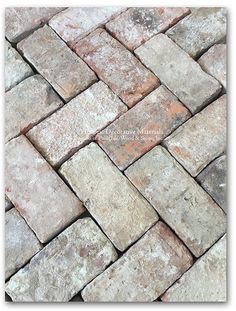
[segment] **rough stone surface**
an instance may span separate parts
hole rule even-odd
[[[193,10],[191,14],[186,17],[166,32],[167,35],[173,40],[183,49],[193,57],[195,58],[202,54],[206,50],[214,44],[224,42],[226,37],[226,21],[227,17],[226,16],[227,12],[225,8],[215,7],[211,7],[205,8],[198,8]]]
[[[152,38],[143,45],[135,50],[135,52],[144,64],[153,71],[164,84],[189,108],[192,113],[194,113],[198,111],[215,98],[219,93],[221,89],[221,86],[218,81],[203,71],[198,63],[194,61],[191,57],[164,34],[159,34]]]
[[[110,160],[106,155],[94,142],[79,151],[70,159],[61,166],[60,172],[67,180],[80,199],[83,201],[86,207],[99,224],[103,230],[116,247],[122,251],[139,238],[143,234],[158,220],[158,216],[154,210],[118,169],[114,166]]]
[[[61,109],[32,129],[27,136],[48,161],[53,165],[57,164],[72,152],[73,152],[81,146],[100,130],[114,120],[114,119],[127,110],[127,108],[120,100],[104,83],[100,81],[92,86],[72,100]]]
[[[8,278],[22,267],[32,257],[42,248],[40,243],[36,237],[33,232],[26,223],[15,208],[12,208],[10,211],[6,212],[5,217],[5,278]]]
[[[148,40],[153,36],[161,32],[165,31],[176,23],[191,11],[187,8],[180,8],[160,7],[152,8],[134,7],[129,9],[111,21],[106,24],[106,28],[121,42],[127,47],[131,50],[133,50]]]
[[[224,44],[217,44],[212,47],[204,54],[201,57],[198,61],[199,65],[200,64],[204,71],[205,71],[214,77],[223,85],[224,89],[226,89],[226,71],[227,67],[226,60],[226,45]]]
[[[5,41],[5,91],[9,90],[10,89],[26,78],[33,74],[33,72],[30,66],[24,61],[19,53],[12,47],[8,41]]]
[[[88,63],[91,68],[96,72],[100,79],[104,81],[129,107],[133,106],[156,86],[159,84],[159,80],[136,59],[131,52],[126,49],[116,40],[112,37],[103,29],[98,29],[80,41],[75,46],[75,52]]]
[[[126,302],[130,301],[135,302],[148,302],[152,301],[162,294],[162,293],[192,265],[192,258],[189,252],[180,241],[165,224],[159,222],[152,228],[133,246],[117,261],[88,285],[82,292],[82,296],[85,301],[95,301]]]
[[[206,166],[213,160],[224,152],[226,148],[226,95],[223,95],[218,99],[207,107],[201,112],[189,120],[175,131],[167,138],[165,139],[164,143],[167,147],[169,151],[185,168],[192,176],[198,175],[203,169]]]
[[[166,87],[161,86],[159,87],[126,113],[97,135],[97,139],[99,143],[115,164],[122,170],[124,169],[143,154],[145,153],[158,143],[186,120],[190,117],[190,113]]]
[[[126,8],[116,7],[80,7],[82,8],[71,7],[56,15],[50,20],[49,24],[67,44],[71,47],[76,43],[82,38],[87,35],[98,27],[101,26],[107,22],[112,18],[124,10]]]
[[[97,80],[97,79],[93,71],[77,56],[69,48],[57,35],[50,27],[44,25],[44,27],[36,31],[30,36],[22,41],[17,46],[18,48],[23,54],[33,65],[42,76],[44,76],[62,98],[67,101],[69,100]]]
[[[25,133],[36,124],[39,122],[58,108],[63,105],[63,103],[54,91],[48,82],[39,75],[35,75],[28,78],[6,93],[5,98],[5,137],[6,141],[7,141],[21,133]]]
[[[224,210],[226,212],[227,208],[226,203],[226,185],[227,169],[226,156],[224,155],[215,160],[210,164],[197,176],[197,180],[201,183],[201,185],[213,198]]]
[[[64,9],[63,7],[10,7],[5,9],[5,33],[7,38],[12,42],[18,42],[24,38],[36,29],[47,22],[51,17]]]
[[[106,266],[115,260],[117,255],[112,244],[101,231],[95,223],[89,218],[85,218],[78,220],[51,242],[30,261],[30,263],[11,278],[6,287],[6,291],[14,301],[41,302],[67,302],[89,282],[106,268]]]
[[[226,236],[224,236],[205,254],[171,287],[167,291],[162,297],[162,301],[167,302],[226,302],[227,298],[226,259]]]
[[[211,198],[184,170],[163,147],[159,146],[154,148],[131,166],[125,172],[126,175],[141,193],[152,205],[156,209],[158,213],[175,232],[187,246],[197,258],[203,253],[218,239],[223,235],[226,229],[226,217],[222,210]]]
[[[25,219],[31,228],[36,234],[38,238],[42,243],[46,242],[67,226],[85,210],[78,199],[62,180],[52,169],[49,165],[23,135],[6,143],[5,172],[5,178],[6,194],[20,213]]]
[[[7,196],[5,194],[5,211],[6,211],[10,210],[13,206],[11,202]]]

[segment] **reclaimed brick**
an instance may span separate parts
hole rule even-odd
[[[75,46],[75,51],[81,58],[85,60],[92,69],[96,72],[100,79],[104,81],[130,108],[135,104],[154,88],[154,87],[159,85],[159,80],[136,59],[131,52],[130,52],[121,44],[111,36],[103,29],[98,29],[80,41]]]
[[[5,178],[6,194],[34,232],[42,243],[46,242],[67,226],[84,211],[82,204],[68,187],[24,136],[21,136],[12,140],[6,144],[5,171]]]
[[[51,165],[57,165],[63,160],[78,149],[100,130],[114,120],[114,119],[127,110],[127,108],[115,94],[101,81],[96,83],[72,100],[60,110],[45,120],[28,132],[27,136]]]
[[[191,114],[166,87],[160,85],[160,87],[144,98],[144,99],[97,135],[96,138],[99,144],[105,151],[116,165],[122,170],[124,169],[138,158],[160,142],[176,128],[189,118]]]
[[[131,50],[133,50],[139,46],[144,43],[152,37],[157,34],[165,31],[176,23],[182,18],[191,12],[188,8],[180,8],[160,7],[152,8],[136,7],[138,8],[133,7],[128,10],[106,24],[106,28],[112,33],[112,35],[125,45],[125,46]]]
[[[42,247],[40,243],[33,232],[26,223],[15,208],[12,208],[10,211],[6,212],[5,217],[5,278],[8,278],[17,271],[31,259]]]
[[[221,91],[221,86],[218,81],[203,71],[198,63],[194,61],[191,57],[164,34],[159,34],[152,38],[144,44],[135,50],[135,52],[142,62],[155,73],[162,82],[164,84],[183,102],[192,113],[195,113],[201,109],[214,99]]]
[[[7,38],[12,42],[18,42],[27,36],[36,29],[45,24],[51,17],[64,9],[63,7],[10,7],[5,9],[5,33]]]
[[[227,206],[226,205],[226,185],[227,169],[226,156],[224,155],[215,160],[211,163],[197,176],[197,180],[199,181],[201,185],[223,209],[226,213]]]
[[[177,279],[192,265],[192,258],[189,252],[179,240],[164,223],[159,222],[152,228],[133,246],[117,261],[85,287],[82,292],[83,299],[88,302],[138,302],[150,302],[154,300],[159,296]]]
[[[26,78],[32,75],[34,73],[33,72],[30,66],[23,60],[21,56],[11,45],[8,41],[5,41],[5,91],[9,90],[10,89]]]
[[[122,12],[126,8],[118,7],[83,7],[79,8],[73,7],[65,10],[59,13],[50,20],[49,24],[66,43],[71,47],[84,37],[97,28],[103,25],[107,22],[112,18]]]
[[[185,273],[173,286],[168,289],[161,299],[165,302],[226,302],[227,298],[227,294],[226,265],[226,236],[224,236]]]
[[[29,60],[36,69],[52,86],[65,101],[69,101],[73,97],[97,80],[96,76],[92,70],[77,56],[70,49],[57,35],[50,27],[45,25],[44,27],[34,32],[32,35],[18,43],[17,47],[23,54],[25,58]]]
[[[9,210],[13,207],[12,203],[6,195],[5,196],[5,212]]]
[[[216,43],[220,43],[225,41],[227,28],[226,27],[227,15],[226,17],[227,12],[225,8],[215,7],[205,7],[201,8],[193,9],[192,13],[183,19],[165,33],[174,41],[191,56],[194,58],[198,57],[210,47]]]
[[[152,205],[165,222],[170,226],[196,257],[201,255],[226,232],[226,219],[225,214],[222,210],[211,198],[181,166],[163,147],[157,146],[128,168],[125,172],[126,175],[134,185],[141,193]]]
[[[93,221],[89,218],[84,218],[77,221],[59,235],[52,241],[31,260],[29,264],[14,275],[6,285],[6,291],[11,297],[13,301],[22,302],[67,302],[95,277],[100,273],[112,262],[116,259],[117,255],[115,250],[111,243]]]
[[[151,227],[158,219],[158,217],[155,211],[126,178],[113,164],[103,151],[94,143],[90,143],[89,145],[81,149],[71,158],[60,167],[60,172],[66,179],[80,199],[83,201],[85,206],[98,223],[115,246],[122,251],[135,241]]]
[[[226,148],[226,95],[224,95],[215,101],[176,130],[168,137],[164,140],[164,144],[172,155],[179,161],[192,176],[196,176],[213,160],[224,152]]]
[[[63,103],[54,91],[48,82],[39,75],[35,75],[28,78],[23,81],[5,94],[5,140],[7,141],[20,134],[21,133],[25,133],[36,124],[50,114],[63,105]]]
[[[198,61],[198,62],[203,69],[203,70],[214,77],[223,85],[224,89],[226,89],[226,70],[227,66],[226,61],[226,45],[224,44],[217,44],[212,47],[204,54],[202,55]]]

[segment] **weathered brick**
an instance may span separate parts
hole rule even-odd
[[[226,59],[226,45],[224,44],[217,44],[212,47],[204,54],[201,57],[198,61],[199,65],[200,64],[204,71],[205,71],[214,77],[223,85],[224,89],[226,89],[226,66],[227,68]]]
[[[162,301],[167,302],[226,302],[227,298],[227,294],[226,265],[226,236],[224,236],[185,273],[162,297]]]
[[[48,82],[39,75],[35,75],[26,79],[5,94],[5,137],[6,141],[7,141],[21,133],[25,133],[36,124],[39,122],[58,108],[63,105],[63,103],[54,91]]]
[[[72,100],[60,110],[29,131],[27,136],[48,161],[53,165],[57,165],[72,153],[73,153],[100,130],[121,114],[127,110],[127,108],[121,101],[104,83],[100,81],[92,86]]]
[[[89,218],[85,218],[78,220],[51,242],[32,259],[29,264],[14,275],[6,285],[6,291],[14,301],[22,302],[67,302],[95,277],[100,273],[112,262],[116,259],[117,255],[112,244],[101,231],[95,223]]]
[[[104,81],[129,107],[133,106],[156,86],[159,84],[159,80],[136,59],[133,54],[124,48],[125,47],[112,37],[103,29],[98,29],[80,41],[75,46],[75,52],[87,62],[92,69],[96,72],[100,79]]]
[[[109,238],[118,249],[122,251],[135,241],[153,225],[159,219],[155,211],[126,178],[112,163],[103,151],[94,143],[90,143],[89,145],[80,150],[70,159],[61,166],[60,172],[67,180],[80,199],[83,201],[86,207],[102,228]]]
[[[148,302],[152,301],[158,297],[177,279],[192,265],[192,258],[189,252],[179,240],[164,223],[159,222],[152,228],[133,246],[117,261],[88,285],[85,288],[82,292],[82,296],[85,301],[114,302],[138,302]]]
[[[10,209],[13,207],[12,203],[6,195],[5,196],[5,211],[11,210]]]
[[[153,71],[164,84],[189,108],[192,113],[196,112],[213,100],[219,93],[221,89],[221,86],[218,81],[203,71],[198,63],[194,61],[191,57],[164,34],[159,34],[152,38],[144,44],[135,50],[135,52],[144,64]]]
[[[15,208],[12,208],[10,211],[6,212],[5,217],[5,278],[7,279],[29,261],[42,247],[40,243],[36,237],[33,232],[26,223]]]
[[[203,7],[192,10],[192,13],[183,19],[165,33],[173,40],[183,49],[194,58],[198,57],[200,55],[210,47],[214,44],[226,41],[225,40],[226,34],[226,16],[227,12],[225,8],[215,7]]]
[[[133,50],[148,40],[155,35],[161,32],[165,31],[176,23],[182,18],[186,16],[190,11],[188,8],[180,8],[160,7],[152,8],[134,7],[129,9],[111,21],[106,24],[106,28],[121,42],[127,47],[131,50]]]
[[[17,47],[32,64],[42,76],[44,76],[63,99],[67,101],[69,100],[97,80],[97,79],[93,71],[77,56],[69,48],[57,35],[51,28],[45,25],[44,27],[36,31],[30,36],[19,43],[18,43]]]
[[[226,156],[224,155],[215,160],[211,163],[197,176],[197,180],[201,183],[201,185],[213,198],[224,210],[226,212],[227,207],[226,204],[226,181],[227,169]]]
[[[20,213],[25,219],[31,228],[36,234],[39,240],[44,243],[50,239],[63,229],[84,211],[82,204],[78,199],[38,152],[34,148],[24,136],[20,136],[6,144],[5,171],[5,178],[6,194]]]
[[[8,41],[5,41],[5,91],[9,90],[10,89],[26,78],[33,74],[33,72],[30,66],[24,61],[19,53],[12,47]]]
[[[79,8],[73,7],[67,9],[53,17],[50,21],[49,24],[67,44],[71,47],[76,43],[82,38],[97,28],[101,26],[107,22],[112,18],[124,10],[126,8],[116,7],[83,7]]]
[[[10,7],[5,9],[5,29],[6,37],[12,42],[17,42],[21,40],[27,36],[36,29],[47,22],[51,17],[64,9],[63,7]]]
[[[185,168],[192,176],[198,175],[202,170],[206,166],[215,158],[223,153],[226,148],[226,95],[223,95],[218,99],[203,110],[203,111],[196,115],[181,126],[168,137],[164,141],[164,143],[167,147],[169,151]]]
[[[158,143],[186,120],[190,117],[190,113],[167,88],[161,86],[159,87],[126,113],[101,132],[96,137],[99,143],[115,164],[122,170],[124,169],[143,154],[145,153]]]
[[[221,208],[217,206],[208,194],[198,185],[194,179],[190,177],[172,156],[162,147],[158,145],[128,168],[125,173],[134,185],[152,205],[156,209],[158,213],[165,221],[176,233],[196,257],[200,256],[204,252],[218,239],[223,235],[226,229],[226,218],[224,213]]]

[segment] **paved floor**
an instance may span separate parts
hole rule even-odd
[[[5,138],[6,226],[6,291],[8,300],[28,302],[79,301],[122,301],[169,302],[226,301],[226,43],[226,10],[221,8],[137,8],[102,7],[94,8],[6,8],[5,79]]]

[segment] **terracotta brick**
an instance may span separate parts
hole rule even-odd
[[[200,8],[192,9],[192,13],[183,19],[165,33],[183,49],[194,58],[199,56],[211,46],[217,43],[224,42],[226,37],[226,30],[227,12],[225,8],[215,7],[204,7]]]
[[[94,143],[90,143],[89,145],[80,150],[70,159],[61,166],[60,172],[66,179],[78,196],[109,238],[118,249],[122,251],[135,241],[151,227],[158,219],[158,217],[155,211],[126,178],[112,163],[103,151]]]
[[[133,106],[156,86],[159,84],[159,80],[148,70],[127,50],[116,40],[112,37],[103,29],[98,29],[80,41],[75,46],[75,52],[87,62],[92,69],[96,72],[100,79],[104,81],[129,107]]]
[[[31,260],[29,264],[14,275],[6,285],[6,290],[13,300],[19,302],[67,302],[95,277],[99,274],[112,262],[116,259],[117,255],[115,250],[111,243],[101,231],[95,223],[89,218],[86,218],[78,220],[52,241]]]
[[[5,188],[6,194],[37,236],[42,243],[46,242],[67,226],[85,210],[78,199],[38,152],[34,148],[24,136],[20,136],[6,144],[5,171]]]
[[[162,86],[159,87],[126,113],[101,132],[96,137],[100,145],[105,151],[116,165],[122,170],[124,169],[143,154],[145,153],[158,143],[186,120],[190,117],[190,113],[166,87]]]
[[[60,110],[36,126],[28,132],[27,136],[47,160],[53,165],[57,165],[78,149],[100,130],[114,120],[114,119],[127,110],[127,108],[115,94],[101,81],[96,83],[72,100]]]
[[[19,43],[18,43],[17,47],[42,76],[48,81],[57,92],[65,101],[69,101],[73,97],[97,80],[97,79],[93,71],[77,56],[69,48],[57,35],[51,28],[45,25],[44,27],[36,31],[30,36]]]
[[[25,133],[36,124],[50,114],[63,105],[63,103],[54,91],[48,82],[39,75],[35,75],[28,78],[9,91],[5,95],[5,136],[6,142],[21,133]]]
[[[178,8],[162,7],[150,8],[138,7],[136,8],[134,7],[129,9],[111,21],[106,24],[106,27],[112,34],[114,36],[128,48],[131,50],[133,50],[145,42],[158,33],[166,31],[168,28],[172,26],[185,16],[191,12],[188,8]]]
[[[169,151],[185,168],[192,176],[196,176],[215,158],[223,153],[226,148],[226,95],[224,95],[211,104],[198,114],[189,120],[170,135],[164,142]]]
[[[226,264],[226,236],[224,236],[185,273],[173,286],[168,289],[161,299],[165,302],[227,302],[227,284],[226,273],[227,269]]]
[[[159,34],[152,38],[144,44],[135,50],[135,52],[142,62],[156,74],[163,84],[164,84],[171,90],[192,113],[195,113],[201,109],[214,99],[218,95],[221,90],[221,86],[218,81],[203,71],[198,63],[194,61],[191,57],[164,34]]]
[[[7,196],[5,194],[5,211],[6,211],[10,210],[13,206],[11,202]]]
[[[165,222],[170,226],[196,257],[201,255],[226,232],[226,219],[225,214],[222,210],[211,198],[181,166],[163,147],[159,146],[154,148],[128,168],[125,172],[126,175],[134,185],[141,193],[152,205]]]

